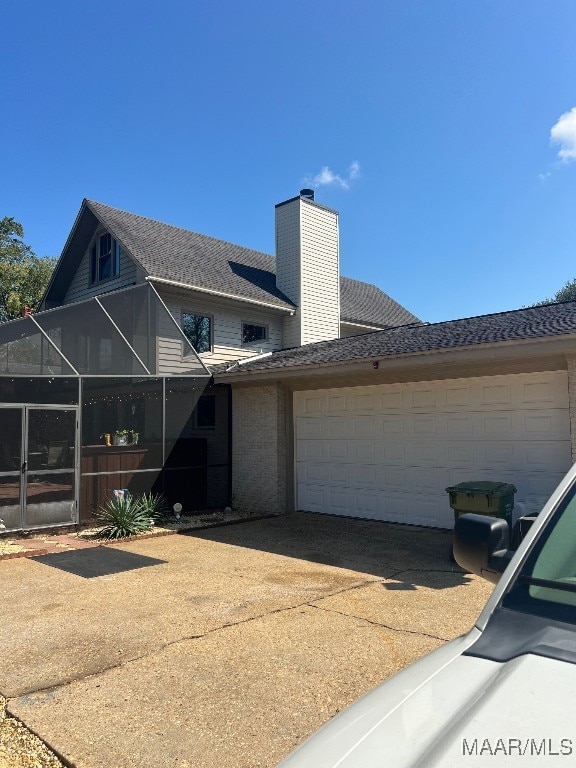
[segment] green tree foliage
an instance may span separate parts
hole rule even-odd
[[[33,312],[37,309],[55,266],[56,258],[39,258],[23,240],[24,232],[22,225],[9,216],[0,220],[0,323],[20,316],[23,307],[29,307]]]
[[[574,279],[567,281],[565,285],[554,295],[553,301],[558,302],[569,301],[576,300],[576,277]]]
[[[576,300],[576,278],[574,278],[566,282],[565,285],[556,292],[553,297],[545,299],[535,303],[530,306],[541,306],[546,304]]]

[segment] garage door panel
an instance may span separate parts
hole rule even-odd
[[[405,453],[406,461],[409,465],[422,467],[431,466],[429,467],[446,465],[445,452],[445,444],[439,441],[429,441],[427,442],[419,441],[405,444]]]
[[[474,442],[466,441],[449,441],[445,446],[446,466],[458,466],[467,467],[472,466],[476,463],[476,459],[478,451],[478,446]]]
[[[556,442],[548,441],[538,441],[524,446],[525,458],[526,465],[529,469],[536,470],[543,470],[553,472],[558,466],[562,466],[564,458],[570,452],[571,448],[570,441],[560,441]]]
[[[325,491],[321,486],[315,487],[304,484],[299,488],[299,506],[301,509],[313,512],[328,512],[329,508],[325,501],[324,497]]]
[[[566,372],[547,373],[335,389],[294,394],[298,508],[425,525],[452,526],[453,517],[444,488],[468,480],[496,480],[516,484],[518,505],[537,511],[571,463]]]
[[[381,418],[381,434],[386,437],[397,436],[401,436],[404,434],[405,426],[405,420],[402,415],[384,414]]]
[[[352,427],[351,434],[357,437],[374,437],[379,434],[378,425],[379,420],[369,416],[357,416],[352,421]]]
[[[455,438],[462,437],[466,437],[473,433],[473,415],[464,413],[460,414],[446,414],[446,432],[447,436]]]
[[[325,452],[325,447],[323,443],[319,441],[301,439],[296,441],[295,449],[296,451],[296,455],[305,461],[317,459],[321,459]]]
[[[317,439],[322,439],[324,435],[324,426],[322,421],[318,419],[303,418],[299,418],[296,424],[298,436],[300,440]]]
[[[348,459],[350,452],[350,443],[347,441],[341,441],[331,440],[326,442],[327,450],[327,457],[333,459]]]
[[[325,411],[328,415],[332,413],[335,414],[340,414],[347,410],[347,404],[345,395],[328,395],[324,401]]]
[[[384,411],[389,411],[400,410],[404,408],[404,399],[402,390],[398,385],[395,390],[392,385],[388,391],[383,391],[381,395],[381,406]]]
[[[312,395],[303,395],[301,402],[301,412],[304,414],[317,414],[322,413],[323,407],[323,396],[316,393]]]

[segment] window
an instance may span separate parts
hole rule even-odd
[[[197,315],[184,311],[182,314],[182,328],[185,335],[196,352],[201,353],[210,351],[212,343],[212,328],[211,330],[212,321],[210,317],[206,316]]]
[[[117,241],[107,232],[98,236],[92,245],[90,252],[90,261],[91,283],[103,281],[109,279],[118,275],[120,271],[120,247]]]
[[[267,330],[266,326],[247,323],[243,323],[242,336],[243,344],[249,344],[255,342],[267,340]]]

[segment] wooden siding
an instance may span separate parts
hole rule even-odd
[[[120,271],[118,276],[103,282],[90,284],[90,248],[84,255],[76,273],[73,278],[62,304],[67,304],[82,301],[104,293],[126,287],[142,281],[138,275],[137,265],[125,251],[121,249],[120,254]]]
[[[180,325],[182,312],[187,311],[196,314],[210,316],[212,320],[212,328],[213,350],[199,355],[204,363],[210,365],[250,357],[261,352],[270,352],[282,348],[282,317],[247,305],[243,308],[215,300],[205,299],[197,299],[183,292],[173,293],[157,286],[165,303],[176,322]],[[161,330],[159,336],[159,372],[163,374],[177,372],[182,369],[182,341],[170,331],[165,333]],[[242,326],[243,322],[265,325],[269,331],[267,340],[247,345],[242,345]]]

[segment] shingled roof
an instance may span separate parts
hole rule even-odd
[[[494,343],[527,340],[571,334],[576,334],[576,302],[571,301],[432,324],[417,324],[391,328],[351,337],[316,343],[276,352],[253,362],[242,361],[241,370],[247,372],[341,363],[368,358],[386,358]],[[212,369],[213,373],[223,373],[226,369],[223,365]]]
[[[295,307],[276,286],[275,271],[275,258],[267,254],[130,213],[87,199],[84,203],[141,266],[148,276],[180,282],[189,286],[230,294],[238,297],[260,301],[282,308],[290,309]],[[341,319],[348,322],[384,327],[419,321],[415,316],[375,286],[341,276]]]

